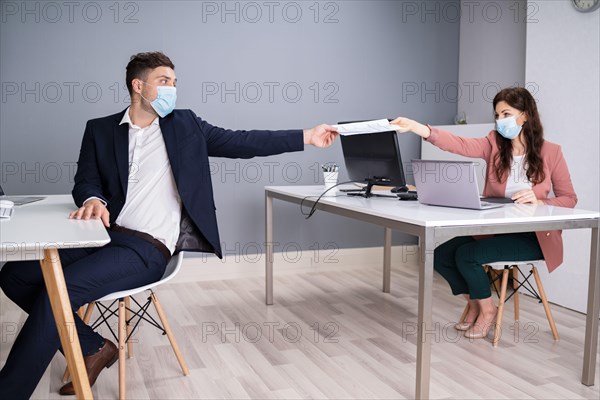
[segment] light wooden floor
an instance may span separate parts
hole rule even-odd
[[[264,282],[263,277],[171,284],[160,287],[158,293],[190,368],[190,376],[183,377],[166,338],[146,323],[135,336],[135,357],[127,361],[128,399],[272,398],[283,399],[312,398],[414,398],[417,291],[415,268],[407,265],[393,266],[391,295],[381,293],[381,267],[375,265],[275,275],[275,305],[268,307],[264,305]],[[599,399],[600,378],[592,388],[580,384],[585,319],[583,315],[555,306],[553,311],[561,338],[560,342],[553,341],[541,304],[523,296],[520,323],[514,325],[511,303],[506,313],[500,346],[494,349],[489,341],[464,339],[451,327],[463,309],[462,300],[452,297],[445,282],[436,276],[434,298],[431,398]],[[12,331],[16,321],[21,323],[26,317],[2,294],[1,305],[2,338],[0,360],[3,364],[14,338]],[[57,399],[65,362],[58,353],[34,394],[33,399]],[[102,373],[92,390],[97,399],[117,398],[117,364]]]

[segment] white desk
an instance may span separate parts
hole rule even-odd
[[[594,384],[598,337],[598,319],[600,315],[600,304],[599,241],[598,232],[600,216],[598,212],[547,206],[519,205],[508,205],[501,208],[483,211],[424,206],[416,202],[399,201],[395,199],[350,197],[345,195],[338,197],[323,197],[316,208],[320,210],[379,225],[385,228],[384,245],[383,292],[390,292],[391,229],[419,237],[419,275],[416,398],[429,398],[431,343],[426,334],[432,331],[432,303],[433,257],[435,247],[452,237],[470,235],[588,228],[592,230],[591,240],[587,314],[582,379],[582,383],[589,386]],[[273,304],[273,198],[298,204],[307,196],[314,196],[303,202],[309,208],[323,191],[322,186],[283,186],[265,188],[266,204],[266,304]]]
[[[64,353],[73,381],[76,394],[79,399],[91,399],[92,395],[74,322],[72,309],[69,300],[61,264],[57,249],[89,247],[100,247],[111,241],[101,220],[70,220],[67,215],[76,208],[71,195],[55,195],[38,202],[16,207],[11,218],[0,220],[0,262],[26,260],[40,260],[41,267]]]

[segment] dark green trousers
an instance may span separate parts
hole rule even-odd
[[[498,261],[526,261],[543,259],[543,255],[534,232],[498,235],[484,239],[476,240],[472,236],[454,238],[436,248],[434,254],[434,268],[449,284],[454,295],[469,294],[471,299],[484,299],[491,296],[490,282],[487,275],[482,268],[482,264]]]

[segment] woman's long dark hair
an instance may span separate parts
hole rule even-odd
[[[504,101],[510,106],[525,113],[527,121],[523,123],[522,132],[525,145],[526,176],[532,183],[537,184],[543,181],[545,177],[541,155],[541,149],[544,142],[543,129],[540,119],[535,100],[527,89],[518,87],[504,89],[497,93],[493,100],[494,111],[499,102]],[[499,151],[494,160],[494,171],[499,183],[508,178],[510,171],[513,158],[512,153],[512,141],[497,134],[496,139]]]

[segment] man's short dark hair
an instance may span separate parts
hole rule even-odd
[[[130,96],[133,94],[132,85],[132,79],[139,79],[146,80],[149,72],[154,69],[160,67],[169,67],[174,70],[175,67],[170,58],[161,52],[146,52],[142,53],[139,53],[132,56],[126,68],[126,83]]]

